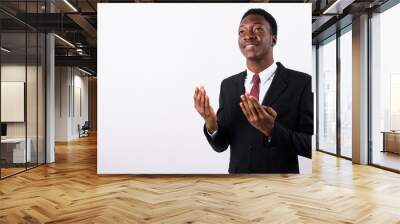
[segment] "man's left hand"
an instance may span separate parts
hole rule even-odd
[[[274,126],[277,115],[276,111],[271,107],[262,106],[255,98],[248,93],[243,94],[245,95],[241,95],[241,101],[240,106],[244,114],[251,125],[260,131],[267,136],[271,136]]]

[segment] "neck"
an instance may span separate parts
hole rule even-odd
[[[255,60],[249,60],[249,58],[246,62],[247,64],[247,68],[251,71],[255,73],[259,73],[264,70],[266,69],[273,64],[274,61],[272,55],[261,59]]]

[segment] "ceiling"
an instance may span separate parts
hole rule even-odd
[[[175,2],[182,2],[184,1],[146,0],[47,0],[47,9],[46,6],[46,0],[1,0],[0,5],[0,23],[2,32],[7,34],[3,38],[9,38],[7,41],[12,48],[23,50],[17,46],[24,46],[25,39],[20,39],[23,35],[17,33],[28,29],[29,31],[50,32],[55,32],[60,38],[55,38],[56,50],[56,65],[62,65],[79,66],[87,68],[95,73],[96,69],[97,43],[97,3],[104,3],[111,2],[115,3],[156,2],[160,3]],[[187,2],[250,2],[259,3],[263,2],[276,3],[312,3],[312,21],[313,43],[320,41],[335,32],[338,20],[346,21],[346,15],[348,20],[351,24],[351,17],[367,10],[375,8],[389,0],[339,0],[336,4],[336,0],[271,0],[263,1],[259,0],[247,1],[198,1],[192,0]],[[32,45],[28,45],[28,52],[32,51],[31,46],[34,47],[33,43]],[[340,26],[346,26],[346,22],[342,22]],[[66,40],[69,44],[62,40]]]

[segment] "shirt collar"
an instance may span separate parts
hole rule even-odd
[[[276,63],[274,62],[267,68],[259,73],[260,79],[260,83],[264,83],[270,79],[276,71],[277,67]],[[247,68],[246,72],[247,72],[247,76],[251,80],[254,74],[255,73],[251,71]]]

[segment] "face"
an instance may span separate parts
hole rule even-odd
[[[272,53],[273,47],[276,43],[276,36],[272,35],[270,25],[265,19],[265,18],[259,15],[248,15],[241,21],[238,33],[239,37],[238,41],[239,47],[243,55],[249,60],[256,60],[264,58],[267,55]]]

